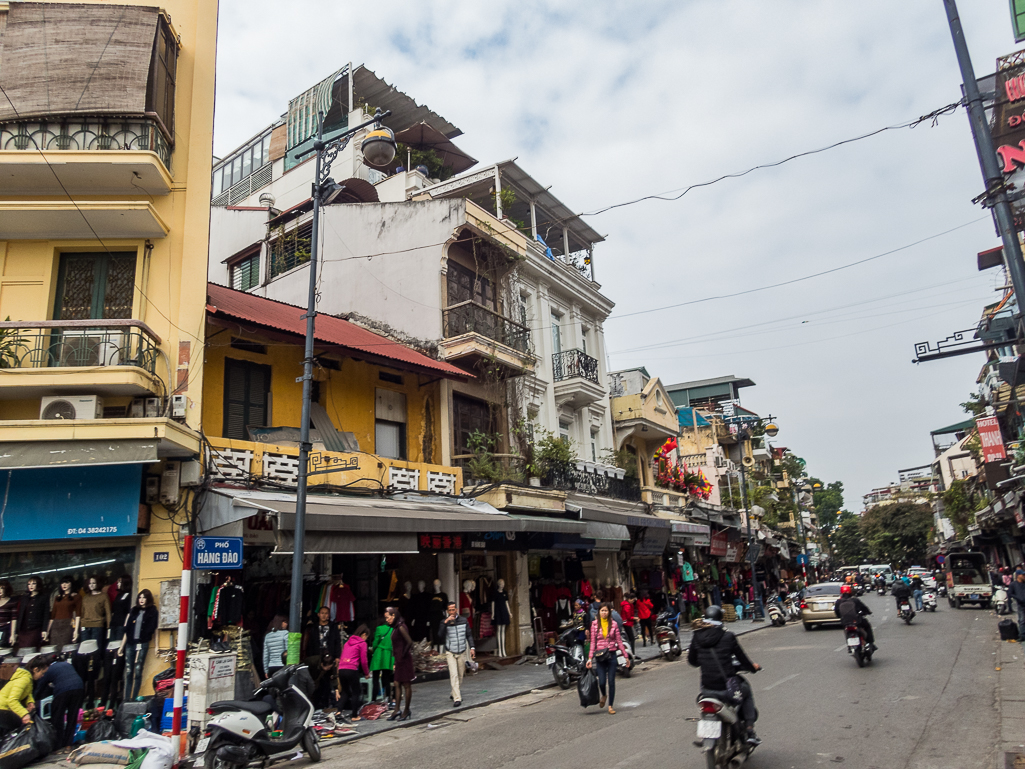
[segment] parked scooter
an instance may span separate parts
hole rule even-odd
[[[782,605],[777,597],[767,603],[766,608],[769,619],[774,626],[783,627],[786,623],[786,617],[783,610]]]
[[[583,621],[581,617],[576,622],[562,627],[563,631],[554,644],[546,646],[546,661],[557,684],[563,689],[568,689],[574,680],[579,679],[586,667],[585,648],[582,640],[583,628]]]
[[[313,763],[321,759],[319,737],[313,725],[314,706],[311,701],[313,682],[306,665],[291,665],[285,667],[263,682],[251,701],[230,700],[212,703],[206,712],[215,716],[208,724],[195,750],[195,763],[202,762],[205,769],[242,769],[253,760],[261,760],[265,766],[273,761],[293,758],[300,746]],[[273,725],[267,721],[276,712],[282,714],[281,737],[270,737]],[[273,706],[267,699],[275,700]]]
[[[847,649],[849,654],[853,654],[859,668],[863,667],[871,662],[872,652],[873,654],[872,646],[867,642],[864,632],[857,624],[845,626],[845,632]]]
[[[1010,613],[1010,602],[1008,593],[1005,587],[1001,586],[996,586],[994,590],[992,605],[998,615],[1004,615]]]
[[[617,675],[628,678],[632,673],[636,658],[634,654],[632,645],[624,638],[622,642],[627,651],[626,657],[622,651],[617,651]]]
[[[931,590],[923,592],[922,600],[924,611],[930,611],[935,612],[937,609],[937,600],[935,592]]]
[[[799,621],[802,615],[801,608],[801,599],[798,591],[790,594],[784,604],[788,620],[793,621]]]
[[[900,609],[898,613],[899,618],[904,620],[906,624],[910,624],[915,615],[915,613],[911,606],[910,599],[903,599],[900,605]]]
[[[682,649],[680,645],[678,631],[679,613],[672,614],[668,609],[659,614],[656,620],[655,639],[660,649],[661,654],[669,661],[674,661],[679,659],[682,653]]]
[[[694,744],[701,747],[706,759],[706,764],[709,769],[723,769],[740,767],[751,754],[756,746],[747,742],[747,726],[741,718],[739,704],[728,691],[701,691],[697,700],[701,714],[697,722],[697,738]],[[744,679],[738,673],[737,678]]]

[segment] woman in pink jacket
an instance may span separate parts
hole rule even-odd
[[[612,618],[611,604],[605,603],[600,606],[597,617],[592,623],[590,633],[590,649],[587,668],[596,667],[601,695],[598,707],[604,707],[607,699],[609,715],[614,715],[615,677],[618,663],[616,650],[622,652],[625,657],[629,656],[622,641],[618,625]],[[606,699],[606,680],[608,695]]]
[[[348,638],[342,650],[338,666],[339,688],[339,711],[351,707],[352,721],[360,720],[359,713],[362,703],[362,689],[359,677],[369,677],[367,638],[370,631],[364,623]]]

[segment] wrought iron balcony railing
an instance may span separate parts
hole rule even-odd
[[[577,349],[570,349],[552,355],[553,369],[553,381],[557,382],[576,377],[580,377],[599,385],[598,360]]]
[[[156,120],[142,117],[126,118],[76,116],[50,116],[45,119],[20,120],[0,123],[0,150],[25,150],[29,151],[54,150],[90,151],[95,150],[142,150],[155,152],[170,172],[172,150],[167,138]]]
[[[636,479],[619,478],[597,469],[591,471],[570,465],[552,470],[541,480],[541,485],[565,491],[574,491],[585,494],[627,501],[641,501],[642,497],[641,489]]]
[[[0,321],[0,369],[15,369],[61,367],[97,367],[120,366],[138,367],[154,375],[159,352],[160,338],[143,322],[135,320],[50,320],[46,321]]]
[[[487,338],[503,344],[522,353],[530,353],[530,332],[528,328],[472,300],[468,300],[453,305],[443,310],[444,332],[446,339],[468,333],[477,333]]]

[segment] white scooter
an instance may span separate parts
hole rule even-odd
[[[215,716],[207,725],[202,738],[198,742],[194,756],[195,766],[201,761],[205,769],[242,769],[253,760],[261,760],[264,766],[274,761],[293,758],[300,746],[313,763],[321,759],[319,737],[313,726],[314,707],[311,701],[313,682],[306,665],[292,665],[283,668],[261,684],[251,701],[224,701],[213,703],[206,712]],[[281,737],[271,738],[272,718],[275,712],[282,714]],[[264,699],[268,695],[276,701],[274,706]]]
[[[769,619],[773,625],[781,627],[786,624],[786,617],[778,598],[767,603],[766,607]]]
[[[1006,588],[999,586],[995,588],[993,598],[993,607],[998,615],[1004,615],[1010,613],[1010,603],[1008,594]]]
[[[924,611],[930,611],[935,612],[937,609],[937,600],[935,592],[932,590],[927,590],[923,592],[922,601]]]

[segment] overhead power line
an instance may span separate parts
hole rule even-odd
[[[970,221],[939,233],[934,234],[905,245],[868,257],[830,269],[776,283],[731,293],[711,296],[665,306],[626,313],[612,314],[609,319],[617,319],[667,310],[718,300],[732,298],[768,290],[805,281],[844,270],[891,255],[946,235],[981,221],[991,219],[988,215]]]
[[[743,171],[725,174],[709,181],[694,184],[684,188],[675,194],[676,190],[665,193],[649,195],[621,203],[614,204],[594,211],[577,214],[577,216],[596,216],[612,210],[650,200],[673,201],[679,200],[692,190],[713,185],[728,179],[742,177],[759,170],[777,167],[800,158],[828,151],[852,143],[872,137],[887,131],[911,128],[930,120],[935,124],[938,117],[952,113],[964,103],[961,99],[913,120],[880,128],[861,135],[836,142],[820,148],[795,154],[777,161],[754,166]]]

